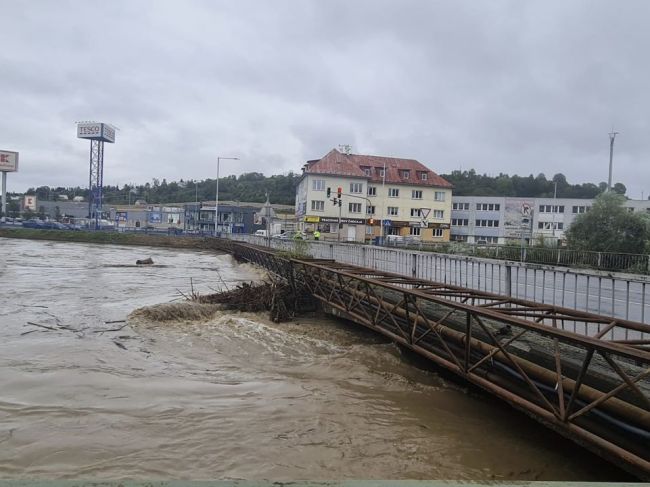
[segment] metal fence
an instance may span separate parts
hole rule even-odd
[[[585,251],[557,248],[530,246],[502,245],[481,245],[456,242],[440,243],[420,243],[392,241],[386,241],[387,246],[413,250],[450,254],[472,256],[541,264],[615,271],[623,271],[642,274],[650,274],[650,255]]]
[[[610,273],[582,269],[571,269],[513,261],[501,261],[472,256],[451,255],[421,251],[342,243],[270,239],[248,235],[224,235],[228,238],[291,252],[303,252],[314,258],[331,259],[341,262],[428,280],[511,296],[518,298],[650,324],[650,277]]]

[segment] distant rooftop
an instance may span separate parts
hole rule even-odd
[[[343,176],[365,178],[377,183],[381,183],[385,180],[382,174],[384,168],[386,169],[385,182],[395,184],[406,184],[448,188],[452,188],[452,184],[418,161],[413,159],[408,159],[369,155],[351,154],[345,154],[333,149],[321,159],[307,161],[303,168],[303,173],[339,175]]]

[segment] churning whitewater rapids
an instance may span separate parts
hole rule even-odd
[[[263,272],[230,256],[198,251],[0,239],[0,475],[3,479],[314,479],[618,480],[623,474],[500,403],[440,376],[435,370],[402,355],[396,346],[358,326],[323,316],[301,318],[286,324],[272,324],[264,314],[218,313],[206,319],[151,322],[130,314],[137,308],[181,300],[180,292],[194,290],[204,294],[239,282],[263,279]],[[135,267],[135,260],[151,256],[155,266]]]

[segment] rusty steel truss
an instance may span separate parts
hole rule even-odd
[[[498,397],[549,427],[641,478],[650,480],[650,325],[612,318],[454,286],[339,263],[329,260],[298,259],[260,247],[222,240],[218,246],[240,258],[262,266],[274,273],[304,286],[330,311],[387,336],[400,345],[426,357],[439,366]],[[583,333],[564,330],[568,322]]]

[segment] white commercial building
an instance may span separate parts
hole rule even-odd
[[[451,240],[472,243],[497,243],[501,244],[511,241],[546,239],[563,240],[566,231],[579,214],[589,211],[594,201],[593,199],[547,198],[498,197],[490,196],[454,196],[452,200],[451,221]],[[628,200],[624,205],[632,212],[650,212],[650,200]]]

